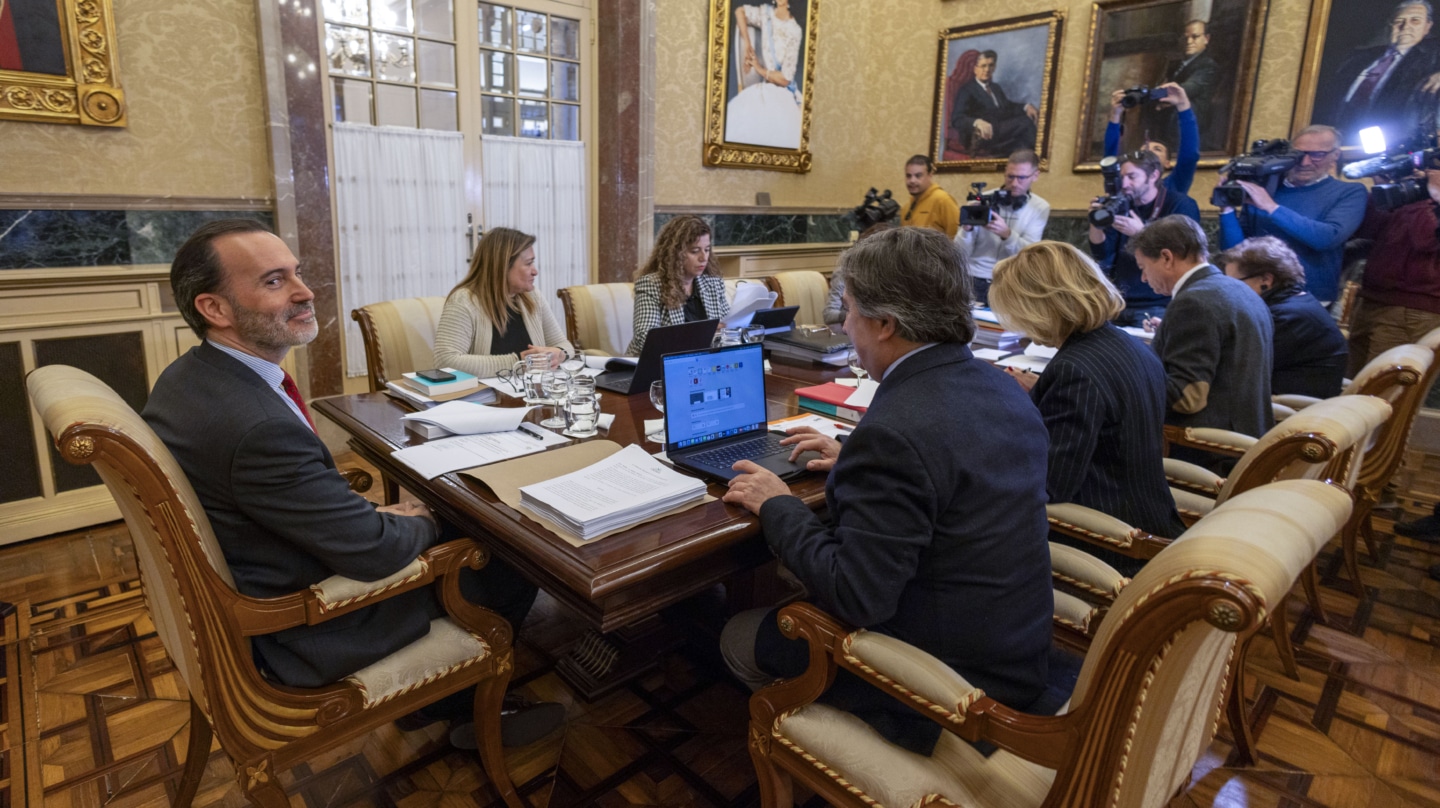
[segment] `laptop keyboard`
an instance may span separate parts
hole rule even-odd
[[[689,456],[691,461],[722,468],[729,468],[736,462],[743,459],[753,460],[777,454],[787,453],[793,450],[793,446],[785,446],[780,443],[784,436],[768,432],[764,435]]]

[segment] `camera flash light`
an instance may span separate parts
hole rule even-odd
[[[1363,150],[1367,154],[1378,154],[1386,151],[1387,145],[1382,129],[1378,125],[1361,129],[1359,133]]]

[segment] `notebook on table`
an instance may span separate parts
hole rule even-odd
[[[788,459],[793,447],[779,445],[784,436],[768,431],[762,345],[753,343],[664,356],[663,365],[665,388],[666,455],[676,466],[727,481],[738,475],[731,467],[737,460],[748,459],[786,479],[806,472],[806,463],[820,455],[806,452],[793,463]]]
[[[606,372],[596,377],[596,384],[598,388],[626,395],[637,394],[648,394],[650,385],[661,378],[661,359],[663,354],[695,350],[707,347],[711,344],[719,325],[718,320],[710,319],[654,328],[649,331],[641,354],[633,369]]]

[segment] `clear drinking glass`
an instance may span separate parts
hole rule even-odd
[[[543,404],[548,402],[544,395],[542,382],[543,374],[550,369],[550,355],[545,353],[531,355],[516,363],[512,370],[514,378],[519,381],[524,402],[528,404]]]
[[[571,390],[572,375],[569,371],[562,369],[555,369],[544,372],[542,379],[543,392],[552,405],[552,416],[539,424],[547,428],[562,429],[566,427],[567,423],[563,413],[563,408]]]
[[[572,437],[585,438],[595,436],[598,432],[599,405],[593,393],[582,394],[572,390],[565,407],[567,426],[564,434]]]
[[[662,415],[661,427],[658,431],[646,434],[646,440],[663,444],[666,439],[663,417],[665,409],[665,389],[663,379],[652,382],[649,392],[650,401]]]
[[[748,344],[763,342],[765,335],[765,327],[761,325],[749,325],[742,328],[743,337],[743,341]]]
[[[848,365],[853,374],[859,379],[864,379],[868,374],[862,365],[859,353],[852,349],[848,355]]]
[[[743,344],[744,339],[743,330],[739,328],[721,328],[716,334],[712,342],[712,347],[720,347]]]

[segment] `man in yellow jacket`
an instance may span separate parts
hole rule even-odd
[[[916,154],[909,159],[905,167],[905,185],[912,198],[910,204],[904,208],[900,225],[906,226],[928,227],[941,231],[953,240],[959,228],[959,206],[955,199],[947,192],[934,183],[934,164],[928,157]]]

